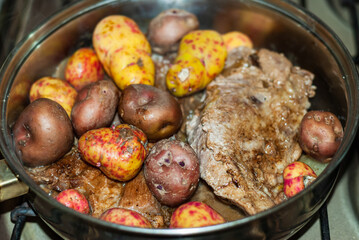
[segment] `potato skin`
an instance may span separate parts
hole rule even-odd
[[[191,147],[187,144],[177,140],[164,139],[156,143],[152,148],[144,164],[144,177],[149,188],[158,201],[169,206],[175,206],[180,204],[187,200],[192,195],[196,189],[198,184],[200,175],[199,166],[199,160]]]
[[[47,98],[57,102],[65,109],[69,117],[71,116],[71,111],[78,93],[68,82],[57,78],[49,77],[44,77],[39,79],[32,84],[30,89],[29,96],[30,102],[32,102],[39,98]]]
[[[144,133],[139,129],[133,126],[126,124],[121,124],[115,127],[95,129],[88,131],[80,137],[78,144],[79,151],[83,160],[92,165],[97,167],[109,178],[120,181],[127,181],[135,177],[140,170],[147,155],[147,139]]]
[[[111,15],[102,19],[96,26],[94,30],[92,40],[94,49],[104,68],[108,75],[112,78],[110,67],[111,60],[113,52],[117,52],[121,49],[128,49],[133,52],[137,49],[142,50],[150,54],[151,52],[151,47],[145,36],[141,31],[137,24],[132,19],[122,15]]]
[[[180,206],[174,211],[171,217],[170,224],[170,228],[182,228],[201,227],[214,225],[218,224],[225,223],[225,219],[217,212],[209,206],[203,202],[191,201]]]
[[[169,9],[162,12],[158,15],[150,22],[148,32],[148,39],[152,46],[153,51],[160,54],[164,54],[170,51],[177,51],[179,42],[183,36],[193,30],[197,29],[199,26],[199,22],[196,16],[191,13],[181,9],[177,9]]]
[[[306,113],[302,120],[300,127],[299,136],[299,141],[300,145],[304,152],[316,159],[323,162],[328,162],[335,153],[339,147],[343,138],[344,132],[341,124],[339,120],[333,113],[322,111],[311,111]]]
[[[122,90],[128,85],[138,83],[154,85],[154,76],[155,68],[151,56],[151,47],[145,35],[141,31],[139,27],[134,20],[122,15],[113,15],[103,18],[96,26],[93,35],[93,46],[106,72],[114,81],[118,87]]]
[[[168,71],[166,77],[166,84],[169,91],[174,95],[178,97],[186,96],[202,90],[221,72],[224,66],[227,55],[227,50],[221,35],[217,32],[213,30],[197,30],[189,32],[181,40],[177,56],[173,64]]]
[[[90,212],[90,208],[89,203],[85,196],[77,190],[75,189],[68,189],[61,192],[57,195],[56,200],[64,205],[77,211],[84,214],[89,214]]]
[[[66,66],[65,71],[65,77],[68,82],[78,91],[79,91],[84,87],[92,82],[96,82],[104,78],[104,72],[101,63],[98,58],[95,52],[92,48],[86,48],[81,48],[76,51],[69,59]]]
[[[287,166],[283,171],[283,191],[286,197],[290,198],[302,191],[307,186],[317,178],[316,174],[311,167],[304,163],[303,162],[295,161]],[[307,177],[311,177],[310,179]]]
[[[50,164],[61,158],[63,156],[71,149],[74,141],[74,135],[71,122],[66,112],[61,105],[54,101],[46,98],[41,98],[34,101],[27,106],[20,115],[12,129],[16,151],[26,166],[33,167]]]
[[[139,213],[129,209],[121,208],[111,208],[107,210],[100,216],[101,221],[102,220],[122,225],[130,226],[134,227],[151,228],[152,228],[150,221]]]
[[[232,50],[241,46],[244,46],[249,48],[253,48],[253,43],[251,39],[245,34],[241,32],[237,31],[233,31],[222,35],[223,40],[225,44],[228,53],[229,52]]]
[[[120,117],[127,123],[134,125],[142,130],[150,140],[160,140],[171,136],[178,130],[182,122],[182,112],[178,101],[168,92],[149,85],[138,84],[134,84],[127,87],[122,93],[118,109]]]
[[[106,127],[110,126],[116,112],[119,100],[119,91],[115,85],[112,81],[102,80],[88,85],[80,91],[77,97],[71,113],[71,117],[73,126],[76,134],[79,137],[89,130],[99,128]]]

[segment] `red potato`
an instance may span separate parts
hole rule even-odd
[[[71,116],[72,123],[76,134],[79,138],[83,134],[89,130],[105,127],[109,127],[114,118],[117,108],[119,100],[119,91],[115,85],[112,81],[102,80],[88,85],[80,91],[78,95],[75,103],[72,109]]]
[[[90,209],[89,204],[85,196],[77,190],[75,189],[68,189],[61,192],[57,195],[56,200],[64,205],[77,211],[81,213],[88,214],[90,213]]]
[[[331,160],[331,158],[336,152],[340,145],[344,135],[343,128],[339,120],[333,113],[321,111],[309,111],[303,118],[300,126],[299,137],[299,142],[304,152],[316,159],[323,162],[327,162]]]
[[[196,189],[198,184],[200,175],[199,166],[199,162],[197,157],[193,150],[188,144],[175,140],[164,139],[158,142],[152,147],[151,151],[146,159],[144,167],[144,174],[147,185],[157,200],[163,204],[170,206],[175,206],[180,204],[187,200],[192,195]]]
[[[150,140],[158,140],[169,137],[178,131],[182,122],[182,112],[178,101],[168,92],[149,85],[138,84],[134,84],[127,87],[122,93],[118,109],[120,117],[127,123],[134,125],[142,130]]]
[[[177,208],[173,213],[171,217],[170,224],[170,228],[184,228],[201,227],[219,224],[224,223],[225,219],[217,212],[209,206],[201,202],[193,201],[184,204]]]
[[[95,52],[92,48],[80,48],[70,57],[65,68],[65,78],[78,92],[84,87],[89,84],[101,80],[103,80],[104,76],[104,71],[100,62]]]
[[[78,144],[78,148],[82,158],[84,160],[90,164],[99,168],[107,176],[112,179],[120,181],[127,181],[135,177],[141,168],[147,154],[146,148],[147,146],[147,139],[144,133],[136,127],[125,124],[122,124],[115,127],[95,129],[88,131],[80,137]]]
[[[73,145],[74,139],[74,135],[71,122],[65,110],[56,102],[46,98],[41,98],[34,101],[27,106],[20,115],[12,129],[16,151],[26,166],[33,167],[50,164],[56,161],[70,151]]]
[[[178,44],[182,37],[191,31],[196,29],[199,27],[199,23],[197,17],[193,14],[184,10],[178,9],[169,9],[162,12],[157,16],[150,21],[148,32],[148,38],[154,52],[161,54],[171,51],[177,51],[178,47]]]
[[[134,227],[151,228],[152,228],[150,221],[140,214],[134,211],[128,209],[120,208],[112,208],[107,210],[101,215],[100,219],[110,222],[118,224],[123,225]]]
[[[296,161],[290,164],[284,169],[283,174],[283,179],[284,181],[283,186],[283,190],[286,196],[288,197],[292,197],[302,191],[307,186],[317,178],[317,176],[315,172],[306,164],[305,163]]]
[[[30,102],[32,102],[40,98],[47,98],[57,102],[65,109],[69,117],[71,116],[71,111],[76,99],[77,95],[77,91],[66,81],[57,78],[49,77],[43,77],[32,84],[29,94]]]

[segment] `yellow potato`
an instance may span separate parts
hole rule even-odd
[[[100,219],[110,222],[122,225],[145,228],[152,228],[150,221],[139,213],[136,212],[129,209],[121,208],[112,208],[107,210],[101,215]]]
[[[93,35],[93,46],[106,72],[116,83],[122,90],[124,86],[135,83],[141,83],[150,85],[154,85],[154,65],[150,57],[151,51],[150,45],[145,36],[141,31],[136,23],[131,19],[125,16],[119,15],[112,15],[101,20],[96,26]],[[137,65],[126,70],[126,66],[131,64]],[[135,61],[139,59],[142,61]],[[134,55],[132,58],[129,56]]]
[[[209,81],[204,79],[207,78],[206,71],[204,66],[198,58],[194,57],[190,53],[185,53],[180,55],[176,58],[175,63],[169,70],[166,77],[167,84],[167,88],[169,89],[172,94],[179,97],[191,94],[191,93],[196,92],[202,89],[206,86],[205,83]]]
[[[153,62],[149,54],[144,51],[140,50],[135,50],[128,49],[116,52],[112,56],[111,60],[110,67],[112,78],[118,87],[123,91],[129,84],[139,84],[154,85],[154,81],[155,67]]]
[[[233,31],[222,35],[222,37],[228,52],[235,48],[242,46],[248,47],[249,48],[253,48],[253,44],[251,40],[246,34],[237,31]]]
[[[111,128],[101,128],[88,131],[80,137],[78,144],[78,148],[83,159],[88,163],[97,167],[107,176],[112,179],[122,181],[127,181],[135,177],[141,168],[147,154],[147,138],[143,132],[136,127],[126,124],[122,124]]]
[[[47,98],[57,102],[64,108],[67,113],[70,118],[71,116],[71,111],[76,99],[77,95],[77,91],[67,82],[63,80],[57,78],[49,77],[43,77],[32,84],[29,95],[30,102],[32,102],[39,98]]]
[[[173,95],[180,97],[185,96],[204,89],[223,69],[227,55],[227,51],[221,35],[215,31],[211,30],[196,30],[198,31],[193,31],[184,36],[181,40],[177,58],[167,74],[166,79],[167,88],[171,91]],[[205,70],[203,75],[202,73],[203,69]]]
[[[170,228],[184,228],[201,227],[219,224],[224,223],[225,219],[217,212],[209,206],[202,202],[192,201],[181,205],[174,211],[171,217],[170,224]]]

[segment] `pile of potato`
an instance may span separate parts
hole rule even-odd
[[[195,153],[187,143],[171,138],[181,127],[183,119],[183,112],[177,98],[193,94],[204,89],[223,69],[228,51],[240,46],[253,47],[251,40],[241,32],[231,32],[223,35],[213,30],[198,30],[199,24],[196,16],[183,10],[171,9],[160,14],[150,22],[147,35],[143,34],[135,22],[126,16],[116,15],[106,17],[98,23],[93,33],[93,48],[89,47],[79,49],[69,58],[65,70],[65,80],[46,76],[34,82],[29,93],[30,103],[20,116],[12,129],[17,153],[27,167],[35,167],[50,164],[62,158],[74,146],[75,138],[78,138],[78,149],[83,160],[101,170],[107,177],[119,181],[130,181],[143,167],[146,181],[149,188],[158,201],[165,205],[179,208],[173,213],[170,228],[206,226],[225,222],[222,216],[208,206],[199,202],[186,202],[196,190],[200,178],[199,161]],[[331,156],[339,146],[343,131],[338,119],[334,115],[329,118],[335,126],[334,143],[330,147],[334,152],[325,151],[322,155],[322,140],[316,136],[308,136],[306,122],[310,121],[308,116],[303,124],[301,139],[303,149],[323,160]],[[177,55],[166,76],[167,91],[154,87],[155,67],[151,57],[152,50],[159,54],[177,51]],[[139,214],[130,210],[122,209],[110,209],[103,214],[101,219],[131,226],[151,227],[149,221]],[[88,203],[78,191],[69,189],[57,196],[58,201],[78,211],[86,214],[90,212]],[[121,124],[111,126],[116,115],[120,116]],[[326,127],[328,134],[332,133],[332,128]],[[105,73],[112,80],[105,80]]]

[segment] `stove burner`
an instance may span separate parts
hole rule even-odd
[[[358,6],[359,0],[327,0],[328,3],[333,10],[334,12],[340,19],[348,24],[351,24],[351,15],[349,11],[348,6],[349,6],[359,9],[359,4]]]
[[[24,202],[19,206],[14,209],[11,213],[11,221],[15,223],[12,233],[11,238],[11,240],[20,240],[21,238],[21,234],[27,217],[35,217],[37,216],[33,210],[29,206],[27,202]]]
[[[327,209],[327,203],[325,202],[319,211],[320,217],[320,224],[321,234],[322,240],[330,240],[330,236],[329,223]]]
[[[340,18],[349,24],[350,24],[353,30],[354,36],[354,40],[356,48],[356,53],[354,57],[353,56],[354,61],[358,66],[359,62],[359,20],[358,16],[359,8],[359,0],[327,0],[334,11],[339,17]]]

